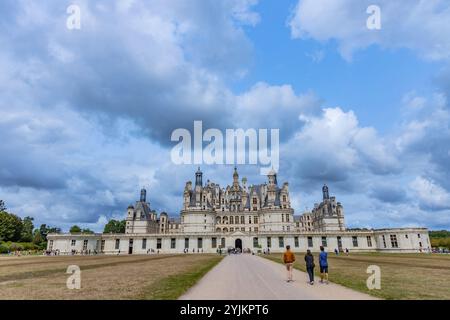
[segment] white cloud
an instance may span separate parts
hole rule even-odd
[[[357,50],[366,48],[374,44],[379,45],[384,48],[407,48],[415,51],[425,59],[434,60],[446,60],[450,59],[450,5],[447,0],[433,0],[429,1],[417,0],[406,1],[396,0],[380,0],[375,3],[381,8],[381,30],[369,30],[366,26],[366,21],[369,16],[366,12],[368,6],[374,4],[373,1],[365,0],[323,0],[319,1],[313,0],[299,0],[288,23],[293,38],[312,38],[322,42],[333,39],[338,42],[340,52],[346,59],[350,60],[353,53]]]
[[[410,183],[410,187],[417,197],[420,205],[426,208],[433,209],[450,209],[450,193],[440,186],[433,181],[423,177],[415,177],[417,178]]]

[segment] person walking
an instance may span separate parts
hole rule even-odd
[[[315,265],[314,262],[314,258],[310,250],[308,249],[306,254],[304,258],[306,265],[306,269],[309,276],[309,284],[313,285],[314,283],[314,269]]]
[[[295,257],[293,253],[290,249],[290,247],[288,244],[286,247],[286,250],[283,255],[283,262],[285,263],[287,271],[287,282],[291,282],[293,281],[293,277],[292,272],[293,274],[292,268],[293,270],[293,264],[295,261]]]
[[[325,279],[325,283],[328,284],[328,263],[327,259],[328,255],[323,246],[320,246],[319,262],[320,272],[320,276],[321,278],[320,283],[324,283],[324,279]]]

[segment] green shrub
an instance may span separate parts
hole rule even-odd
[[[5,244],[0,244],[0,254],[7,254],[9,251],[8,245],[7,247]]]

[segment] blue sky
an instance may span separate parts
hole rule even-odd
[[[382,22],[380,30],[368,30],[366,8],[373,2],[357,0],[311,0],[149,1],[133,0],[111,1],[19,1],[5,0],[0,5],[0,127],[2,151],[0,159],[0,198],[6,201],[9,210],[21,216],[33,215],[36,224],[45,223],[67,229],[74,223],[100,231],[109,218],[123,218],[126,207],[138,198],[140,188],[146,185],[152,208],[178,216],[185,181],[194,179],[195,165],[173,165],[170,159],[170,133],[177,128],[192,128],[194,120],[203,120],[205,128],[279,128],[281,136],[279,181],[289,181],[293,205],[297,215],[320,199],[320,188],[325,182],[344,207],[348,226],[357,227],[425,226],[433,229],[450,228],[450,46],[450,4],[444,0],[422,1],[378,0]],[[224,185],[231,182],[232,166],[204,166],[205,177]],[[81,30],[66,29],[67,6],[77,4],[81,11]],[[240,166],[238,171],[252,183],[264,183],[257,166]]]

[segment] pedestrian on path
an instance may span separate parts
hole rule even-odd
[[[314,283],[314,269],[315,265],[314,262],[314,258],[310,250],[308,249],[304,259],[306,263],[306,269],[309,276],[309,282],[312,286]]]
[[[325,279],[325,283],[328,284],[328,270],[327,251],[326,253],[323,246],[320,246],[319,262],[320,272],[320,276],[321,278],[320,283],[324,283],[324,279]]]
[[[295,257],[293,253],[290,249],[290,247],[288,244],[286,247],[286,250],[283,255],[283,262],[285,263],[287,271],[287,282],[291,282],[293,281],[293,277],[292,272],[293,274],[292,268],[293,270],[293,264],[295,261]]]

